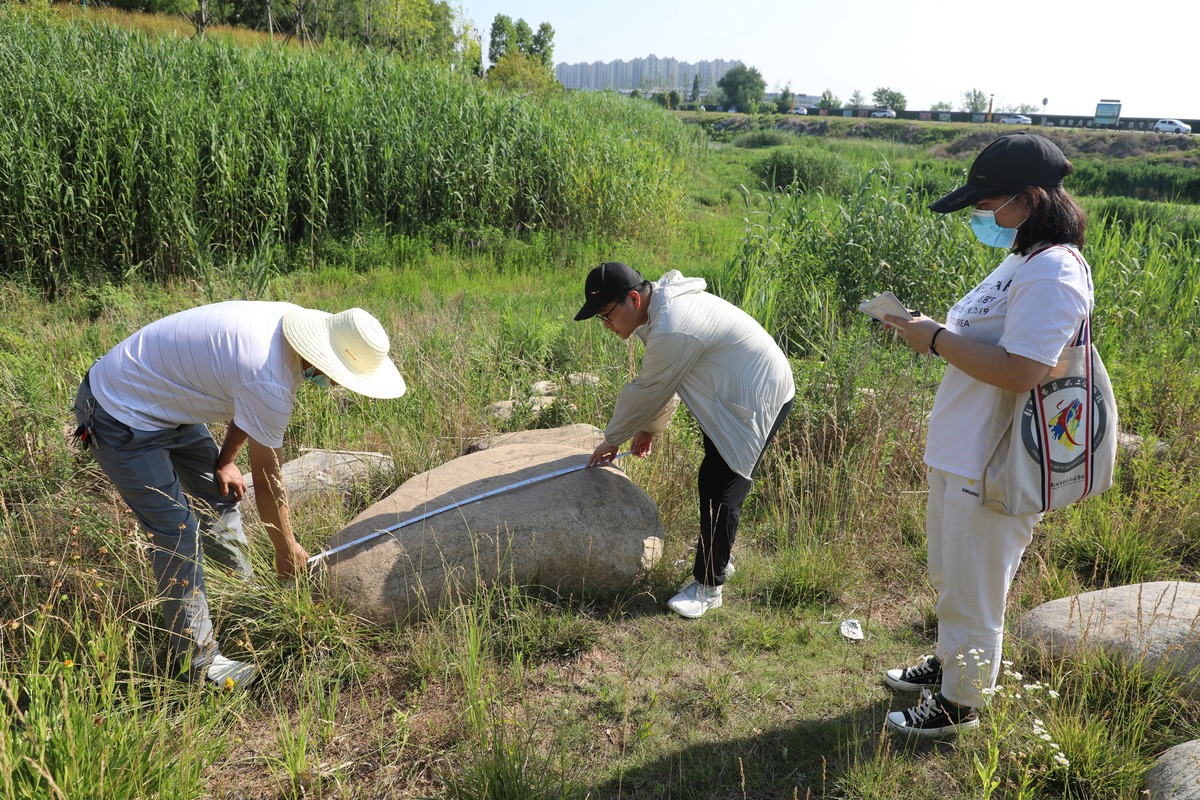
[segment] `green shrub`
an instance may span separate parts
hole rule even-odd
[[[852,171],[849,162],[837,155],[817,147],[801,146],[768,153],[753,166],[754,172],[772,188],[780,190],[788,189],[801,192],[821,191],[828,195],[840,195],[848,185]]]
[[[1110,197],[1121,196],[1143,200],[1200,203],[1200,170],[1169,164],[1159,164],[1130,159],[1114,161],[1080,161],[1074,164],[1075,172],[1064,181],[1064,186],[1074,194]]]
[[[732,144],[736,147],[750,149],[797,145],[798,139],[797,135],[778,130],[768,129],[745,132],[733,138]]]

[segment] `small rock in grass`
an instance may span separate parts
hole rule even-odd
[[[567,380],[573,385],[582,385],[592,387],[597,387],[601,385],[601,380],[599,376],[593,373],[570,373]]]
[[[1200,800],[1200,740],[1193,740],[1168,749],[1160,756],[1145,776],[1145,788],[1149,795],[1149,800]]]

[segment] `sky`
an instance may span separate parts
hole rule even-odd
[[[960,109],[960,95],[974,87],[994,97],[995,108],[1027,102],[1054,114],[1089,116],[1101,99],[1119,99],[1124,117],[1200,118],[1200,71],[1194,54],[1200,43],[1200,4],[1194,0],[1159,0],[1143,7],[1140,2],[1043,0],[1016,3],[934,0],[818,0],[814,2],[791,0],[608,0],[598,3],[569,0],[461,0],[482,37],[485,61],[492,21],[497,13],[525,19],[535,31],[542,21],[554,26],[555,63],[627,60],[652,55],[692,62],[716,59],[739,60],[760,70],[770,92],[788,84],[794,92],[817,96],[827,88],[844,101],[857,89],[869,100],[874,89],[885,87],[904,93],[909,111],[926,109],[939,100]]]

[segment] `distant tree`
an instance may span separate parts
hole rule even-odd
[[[669,93],[669,108],[674,109],[678,109],[682,99],[680,93],[676,90],[672,89]]]
[[[531,55],[533,36],[533,32],[529,24],[522,18],[518,18],[515,23],[513,29],[513,36],[509,46],[514,47],[522,53],[527,55]]]
[[[183,14],[196,8],[197,4],[194,0],[116,0],[110,3],[113,7],[125,10],[159,14]],[[213,12],[217,11],[218,2],[209,2]],[[31,8],[36,4],[29,4]]]
[[[1026,103],[1019,103],[1014,108],[1014,112],[1022,114],[1035,114],[1043,112],[1043,108],[1038,104]]]
[[[425,0],[398,0],[397,2],[379,5],[372,13],[377,42],[385,44],[390,52],[398,52],[403,58],[422,57],[437,57],[430,44],[435,32],[435,24],[430,3]]]
[[[950,102],[939,101],[932,104],[930,110],[936,112],[949,111],[953,110]]]
[[[724,106],[728,105],[728,99],[721,88],[717,87],[708,91],[704,96],[704,105],[710,110],[714,110],[719,106]]]
[[[898,111],[905,110],[906,106],[906,99],[903,94],[885,87],[879,87],[873,93],[872,98],[875,105],[880,108]]]
[[[537,58],[525,54],[513,48],[503,55],[497,63],[489,70],[486,81],[489,87],[502,91],[531,93],[542,97],[562,94],[565,90],[550,71],[545,68]]]
[[[537,57],[547,69],[553,69],[553,53],[554,47],[553,40],[555,31],[548,22],[542,22],[531,40],[531,48],[528,54]]]
[[[850,97],[848,102],[848,106],[853,109],[861,109],[865,104],[865,97],[857,88]]]
[[[491,64],[496,65],[514,44],[515,34],[512,18],[502,14],[496,14],[491,27],[488,57]]]
[[[700,97],[700,77],[698,73],[696,73],[693,79],[691,93],[689,99],[693,102],[699,101]]]
[[[785,114],[790,112],[792,106],[793,94],[790,88],[790,84],[786,84],[778,93],[775,102],[776,111],[781,114]]]
[[[641,99],[643,96],[642,92],[638,88],[634,88],[629,95],[631,99]]]
[[[659,91],[654,94],[651,99],[653,102],[665,108],[669,105],[670,98],[666,91]]]
[[[817,108],[826,109],[840,108],[842,104],[840,98],[833,94],[830,89],[826,89],[821,95],[816,105]]]
[[[766,86],[765,82],[757,68],[738,65],[728,70],[718,82],[719,87],[723,90],[729,103],[740,109],[762,100]]]
[[[987,111],[989,103],[988,95],[981,90],[973,88],[963,93],[960,97],[961,111],[975,113]]]

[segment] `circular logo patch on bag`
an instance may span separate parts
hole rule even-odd
[[[1068,377],[1054,380],[1041,385],[1042,407],[1046,415],[1049,438],[1050,467],[1052,472],[1067,472],[1079,466],[1086,456],[1087,409],[1086,396],[1086,379],[1082,377]],[[1027,452],[1039,465],[1043,464],[1035,424],[1034,398],[1030,398],[1024,407],[1021,423],[1022,442]],[[1091,407],[1096,415],[1095,434],[1091,446],[1094,451],[1102,441],[1106,427],[1107,411],[1101,391],[1093,385]]]

